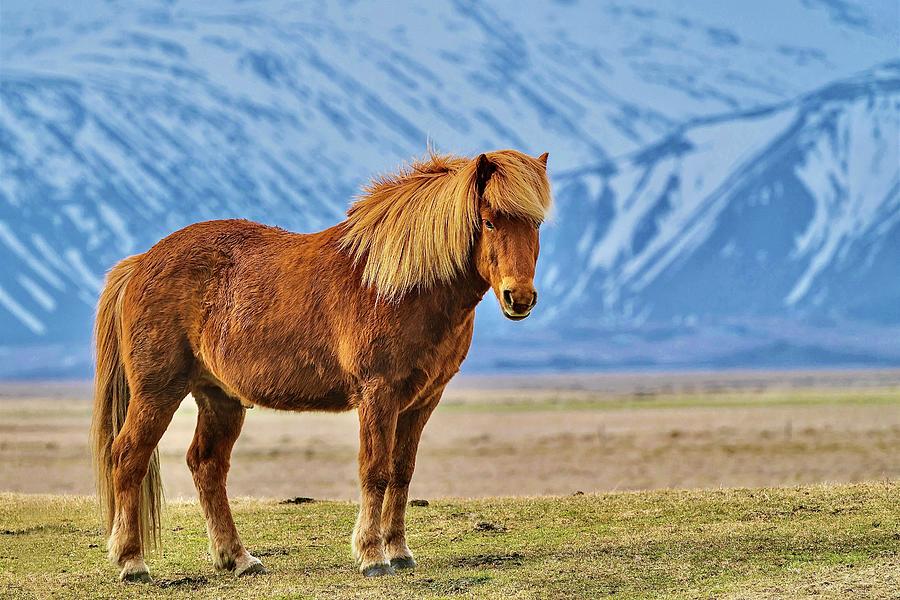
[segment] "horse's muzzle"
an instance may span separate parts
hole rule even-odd
[[[505,309],[502,310],[505,317],[510,320],[515,321],[520,321],[526,318],[530,315],[531,311],[529,310],[522,314],[512,314]]]
[[[501,293],[501,307],[504,314],[509,320],[519,321],[529,316],[537,301],[537,292],[531,284],[514,287],[504,287]]]

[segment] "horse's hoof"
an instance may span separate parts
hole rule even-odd
[[[249,576],[264,575],[268,573],[268,572],[262,564],[261,562],[256,562],[251,564],[242,570],[236,573],[237,577]]]
[[[251,555],[245,551],[242,556],[235,561],[234,573],[237,577],[248,576],[253,576],[267,574],[267,571],[264,567],[259,559]]]
[[[120,576],[120,580],[127,583],[152,583],[152,579],[148,571],[142,571],[124,572],[124,570]]]
[[[376,563],[362,569],[362,574],[366,577],[376,577],[388,575],[394,575],[395,571],[390,563]]]
[[[406,557],[400,557],[391,559],[390,563],[391,567],[398,570],[409,569],[414,569],[417,565],[416,560],[411,556]]]

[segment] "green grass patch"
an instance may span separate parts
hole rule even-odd
[[[459,411],[489,411],[580,410],[622,410],[645,409],[782,407],[847,406],[900,406],[900,389],[892,388],[873,389],[808,389],[786,390],[708,391],[693,393],[668,392],[619,395],[603,395],[595,392],[559,390],[499,390],[468,395],[462,394],[446,398],[438,410]]]
[[[867,484],[769,489],[641,492],[565,497],[434,500],[427,506],[408,509],[409,542],[420,564],[415,572],[367,581],[355,572],[348,553],[356,506],[336,501],[283,506],[275,501],[244,499],[234,501],[235,517],[248,548],[263,560],[270,574],[242,580],[214,572],[207,556],[205,526],[197,503],[172,503],[165,512],[164,551],[147,559],[156,583],[142,586],[117,583],[117,570],[107,564],[92,498],[0,494],[0,598],[220,598],[597,598],[609,596],[636,598],[780,597],[812,596],[843,597],[862,591],[867,598],[895,595],[900,571],[900,483]]]

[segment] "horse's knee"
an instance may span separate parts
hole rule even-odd
[[[188,466],[192,473],[196,475],[207,469],[211,465],[224,459],[221,455],[223,451],[207,433],[203,431],[198,431],[186,455],[186,461]]]
[[[186,455],[186,461],[189,468],[195,476],[210,471],[215,472],[228,470],[231,450],[240,433],[243,422],[244,412],[239,402],[228,396],[218,388],[210,386],[204,386],[193,389],[199,411],[197,425],[192,443]]]
[[[396,472],[392,474],[390,482],[390,487],[397,490],[403,490],[408,488],[411,482],[412,477],[411,473],[404,472],[396,473]]]
[[[201,458],[198,450],[192,445],[189,449],[186,455],[186,462],[189,469],[191,473],[196,475],[200,469],[201,463]]]
[[[364,475],[361,479],[361,486],[364,492],[380,494],[384,494],[387,489],[390,482],[389,476],[384,472],[371,472]]]
[[[186,462],[189,469],[198,485],[205,485],[210,482],[214,482],[218,478],[224,479],[227,468],[227,461],[224,457],[218,456],[214,453],[202,452],[193,449],[188,451],[186,458]]]

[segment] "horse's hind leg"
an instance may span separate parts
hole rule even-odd
[[[151,509],[145,503],[156,502],[151,498],[142,498],[142,485],[153,453],[186,391],[183,387],[150,394],[137,387],[130,399],[124,424],[112,444],[111,453],[116,512],[108,545],[110,560],[123,568],[119,578],[125,581],[149,582],[150,576],[143,559],[143,548],[154,534],[153,526],[158,524],[142,522],[142,502],[145,513]]]
[[[209,385],[195,387],[192,392],[198,406],[198,421],[193,441],[187,453],[187,463],[192,473],[206,520],[211,552],[216,569],[234,571],[237,576],[266,573],[261,562],[247,552],[242,543],[233,520],[226,492],[226,482],[232,448],[240,433],[244,419],[245,410],[238,401],[226,395],[220,388]]]

